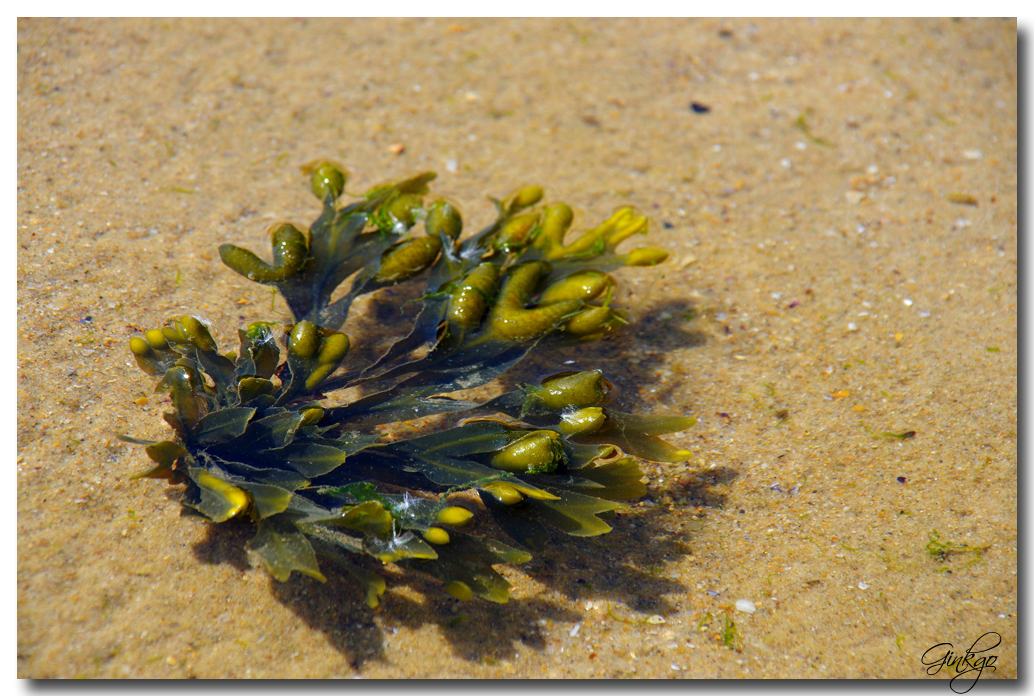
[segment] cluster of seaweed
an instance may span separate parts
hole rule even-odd
[[[158,442],[123,438],[144,446],[154,465],[134,478],[160,478],[181,488],[183,511],[216,523],[245,520],[257,523],[257,534],[248,544],[278,581],[297,571],[323,581],[317,554],[351,574],[363,586],[369,606],[376,607],[385,588],[384,578],[355,561],[359,553],[438,577],[452,597],[506,602],[510,586],[492,565],[525,562],[549,542],[548,526],[576,536],[600,535],[612,529],[599,517],[646,493],[636,457],[662,462],[682,461],[689,455],[657,437],[692,426],[692,418],[642,416],[618,412],[606,405],[611,386],[599,370],[558,374],[481,403],[448,396],[491,382],[537,346],[575,344],[599,339],[626,324],[627,313],[610,305],[615,280],[606,272],[621,266],[655,265],[666,259],[666,252],[646,247],[619,254],[615,248],[631,236],[646,233],[649,221],[627,206],[565,245],[574,214],[565,202],[542,206],[543,190],[531,185],[496,203],[496,222],[463,240],[461,215],[448,200],[427,200],[431,172],[372,189],[350,205],[339,205],[347,177],[339,166],[324,160],[310,167],[312,192],[322,201],[322,215],[307,229],[283,222],[270,228],[273,264],[233,244],[220,247],[223,263],[250,280],[275,286],[288,303],[295,323],[254,322],[239,330],[240,350],[222,353],[202,320],[186,314],[129,341],[140,369],[160,379],[155,391],[169,393],[173,409],[164,415],[176,438]],[[427,274],[426,291],[412,330],[370,365],[348,365],[349,337],[340,331],[356,297]],[[380,438],[373,427],[457,411],[471,416],[454,427],[407,439]],[[367,395],[343,406],[322,405],[326,393],[367,384]],[[522,550],[489,537],[484,528],[503,530]],[[340,284],[352,277],[349,292],[331,298]],[[412,234],[422,220],[425,235]]]

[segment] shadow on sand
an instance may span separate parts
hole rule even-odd
[[[578,602],[610,603],[621,618],[635,621],[656,613],[663,616],[675,610],[680,597],[687,591],[678,578],[666,574],[666,567],[691,555],[692,534],[704,521],[682,521],[683,511],[655,505],[614,516],[611,533],[598,537],[577,538],[555,533],[546,549],[524,565],[499,568],[513,583],[526,587],[540,585],[550,590],[539,595],[519,597],[502,606],[481,600],[461,603],[445,594],[439,581],[366,558],[359,561],[363,566],[386,577],[388,588],[377,611],[366,607],[360,586],[348,575],[325,563],[322,568],[328,579],[324,585],[296,573],[285,583],[270,581],[275,596],[310,626],[324,634],[358,671],[370,660],[387,661],[386,638],[399,627],[416,628],[436,624],[440,638],[458,656],[473,661],[511,659],[517,651],[545,649],[544,623],[572,624],[584,618]],[[251,566],[244,545],[254,529],[248,526],[208,525],[208,537],[193,548],[198,560],[207,563],[226,563],[243,572]],[[725,497],[704,491],[690,492],[698,506],[721,506]],[[490,529],[492,537],[506,539],[500,531]]]

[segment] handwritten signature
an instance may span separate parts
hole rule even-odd
[[[998,657],[994,655],[977,655],[985,653],[1001,644],[1001,636],[996,632],[987,632],[975,640],[973,644],[964,654],[955,654],[951,643],[940,643],[930,648],[922,655],[922,663],[927,666],[927,674],[931,676],[936,675],[943,668],[956,671],[956,675],[952,678],[949,685],[953,692],[960,694],[966,693],[975,686],[985,668],[996,671],[995,663]],[[976,675],[964,679],[972,678],[973,682],[966,688],[960,691],[955,686],[955,680],[975,671]],[[982,641],[986,643],[995,642],[978,648]]]

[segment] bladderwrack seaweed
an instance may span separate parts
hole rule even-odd
[[[549,202],[540,186],[525,186],[496,203],[496,221],[466,238],[458,206],[429,194],[432,172],[372,188],[353,202],[344,202],[347,172],[327,159],[303,168],[323,210],[308,228],[283,222],[270,228],[271,263],[244,248],[223,244],[219,254],[232,271],[279,290],[294,316],[290,323],[253,322],[238,330],[239,349],[221,352],[206,322],[185,314],[129,340],[137,364],[169,397],[171,408],[164,416],[174,435],[160,442],[140,441],[153,465],[133,478],[155,478],[182,487],[181,502],[190,513],[216,523],[252,523],[257,531],[248,546],[274,577],[285,581],[295,571],[324,581],[321,559],[343,569],[361,584],[368,606],[377,607],[387,587],[382,577],[352,560],[364,556],[425,573],[441,580],[447,593],[460,600],[508,601],[510,586],[492,566],[528,561],[531,554],[492,537],[496,529],[522,548],[540,552],[551,540],[549,529],[576,536],[604,535],[612,527],[599,517],[646,493],[637,457],[667,462],[690,456],[658,436],[692,426],[692,419],[619,413],[607,403],[612,387],[599,370],[560,374],[482,402],[457,399],[449,394],[491,382],[532,351],[602,339],[631,321],[626,311],[613,305],[616,268],[660,264],[667,252],[647,248],[619,254],[616,246],[648,231],[648,220],[627,206],[564,245],[576,217],[567,202]],[[355,297],[406,282],[424,282],[421,308],[411,329],[370,366],[348,359],[353,340],[342,330]],[[473,416],[452,427],[414,437],[383,438],[372,427],[444,413]],[[361,399],[332,406],[323,401],[329,391],[366,386]]]

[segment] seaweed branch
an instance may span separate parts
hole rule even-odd
[[[347,177],[341,167],[324,160],[308,168],[311,190],[323,204],[320,216],[308,227],[282,222],[270,228],[272,262],[233,244],[219,247],[223,263],[248,279],[272,286],[284,297],[294,318],[291,323],[255,322],[239,330],[239,350],[221,352],[204,321],[186,314],[129,341],[139,368],[159,379],[156,390],[170,395],[172,409],[163,415],[174,435],[160,443],[123,438],[143,446],[153,465],[133,478],[156,478],[184,488],[181,500],[189,512],[215,523],[250,519],[257,531],[248,546],[279,581],[296,571],[324,581],[318,557],[344,569],[360,583],[369,606],[376,607],[387,587],[381,576],[356,564],[353,557],[367,555],[437,577],[452,597],[506,602],[510,586],[493,565],[526,562],[549,541],[548,527],[576,536],[600,535],[612,529],[601,516],[646,493],[637,459],[678,462],[690,456],[657,436],[691,427],[693,418],[628,415],[607,406],[610,384],[599,371],[561,373],[482,403],[449,396],[496,379],[531,351],[595,341],[624,327],[628,313],[611,305],[615,268],[661,264],[668,253],[646,247],[620,253],[617,247],[631,236],[647,233],[648,220],[626,206],[565,245],[574,214],[565,202],[541,205],[543,190],[531,185],[496,203],[497,218],[490,226],[464,239],[461,214],[450,202],[429,197],[430,172],[372,189],[351,204],[340,204]],[[370,365],[348,364],[351,339],[342,330],[356,297],[422,277],[426,285],[412,329]],[[470,416],[458,425],[418,437],[386,441],[372,427],[460,411]],[[326,393],[360,385],[370,385],[367,396],[339,406],[323,406]],[[515,546],[491,538],[490,518]],[[348,292],[333,300],[334,292],[348,280]]]

